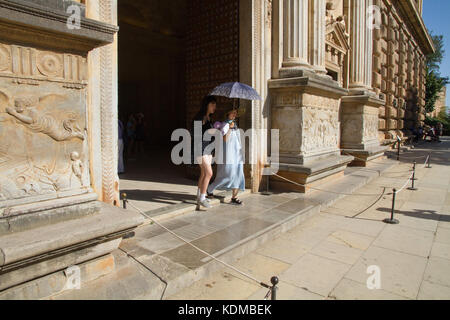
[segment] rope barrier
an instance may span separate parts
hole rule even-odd
[[[277,174],[275,174],[273,173],[272,175],[298,186],[308,188],[312,190],[325,192],[326,193],[330,193],[339,195],[350,196],[366,196],[368,197],[379,196],[379,194],[356,194],[344,193],[327,190],[319,189],[320,188],[309,187],[305,185],[288,179]]]
[[[249,274],[244,272],[212,255],[188,241],[149,216],[126,199],[126,194],[124,194],[123,204],[126,209],[128,204],[138,212],[156,225],[163,229],[170,234],[206,256],[256,283],[262,287],[270,289],[263,300],[268,300],[269,296],[272,296],[272,300],[276,300],[277,285],[280,281],[276,276],[271,279],[272,286],[269,285]],[[386,188],[384,188],[382,194],[352,194],[320,189],[319,188],[309,187],[309,189],[334,194],[348,196],[365,196],[369,197],[378,196],[378,199],[369,207],[360,213],[353,217],[354,218],[371,208],[382,199],[385,194]],[[385,219],[384,222],[392,224],[399,224],[398,220],[394,220],[395,203],[396,195],[403,191],[411,180],[415,175],[415,165],[413,172],[409,177],[405,184],[399,190],[393,189],[393,195],[392,214],[390,219]],[[307,187],[306,185],[285,178],[277,174],[272,175],[298,186]],[[425,161],[424,168],[430,161],[430,154]]]
[[[404,190],[413,177],[414,173],[412,173],[409,177],[405,184],[404,183],[403,187],[398,190],[397,189],[395,193],[398,194]]]
[[[245,277],[257,283],[262,287],[269,289],[272,294],[275,288],[276,290],[276,283],[271,286],[242,271],[231,265],[219,259],[198,247],[193,244],[187,240],[177,234],[146,214],[140,209],[127,200],[125,201],[133,208],[156,225],[163,229],[175,237],[193,248],[198,251],[204,254],[213,260],[236,272]],[[272,278],[272,283],[277,279]],[[276,282],[278,283],[278,279]]]

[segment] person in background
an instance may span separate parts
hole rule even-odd
[[[206,96],[202,102],[201,109],[194,118],[191,134],[193,139],[192,148],[193,148],[192,153],[193,157],[199,165],[201,171],[198,183],[197,200],[197,210],[199,210],[201,206],[207,208],[211,208],[211,204],[207,198],[207,189],[213,175],[212,164],[212,154],[205,149],[213,142],[203,140],[206,132],[214,135],[216,129],[214,129],[211,117],[216,112],[217,103],[216,98],[212,96]],[[195,136],[195,125],[197,124],[202,126],[202,138]],[[201,155],[196,155],[194,150],[200,150],[202,151]],[[197,149],[195,146],[197,143]]]
[[[231,204],[236,205],[241,205],[244,203],[237,198],[239,191],[245,191],[245,179],[243,167],[243,163],[244,163],[242,151],[240,131],[236,123],[237,114],[239,113],[234,109],[226,114],[227,120],[220,125],[222,134],[224,138],[224,154],[222,163],[218,163],[217,168],[217,175],[215,181],[208,188],[208,196],[213,197],[214,190],[223,190],[227,191],[232,190],[232,197]]]
[[[437,133],[439,143],[440,142],[442,142],[440,138],[441,137],[443,136],[443,125],[440,121],[437,125],[436,130],[437,128]]]
[[[128,119],[127,124],[126,132],[127,136],[127,153],[129,157],[133,155],[134,151],[135,144],[136,130],[136,120],[133,114],[131,114]]]
[[[137,121],[136,126],[135,137],[136,149],[140,156],[142,156],[144,152],[144,147],[146,139],[146,128],[145,117],[143,113],[139,113],[137,116]]]
[[[124,149],[124,136],[125,132],[124,131],[124,127],[122,122],[119,118],[118,123],[118,174],[122,174],[125,172],[124,165],[123,155]]]

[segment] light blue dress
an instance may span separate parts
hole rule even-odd
[[[231,130],[230,134],[227,141],[224,141],[223,150],[223,164],[217,164],[217,173],[216,178],[212,184],[208,188],[208,192],[212,194],[214,190],[229,190],[238,189],[245,192],[245,179],[243,167],[244,161],[243,152],[241,144],[241,138],[240,131],[236,126],[234,129],[230,129],[229,124],[225,122],[221,131],[224,136]]]

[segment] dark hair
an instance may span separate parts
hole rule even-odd
[[[210,103],[217,103],[217,99],[213,96],[205,96],[202,101],[201,108],[200,110],[194,118],[194,121],[203,121],[204,117],[207,115],[208,107]]]

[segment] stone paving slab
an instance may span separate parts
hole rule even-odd
[[[446,139],[443,144],[426,144],[408,152],[407,156],[419,158],[429,154],[431,147],[437,154],[432,169],[418,168],[416,184],[420,190],[413,192],[406,189],[397,195],[396,218],[400,220],[400,225],[393,226],[384,224],[382,220],[390,215],[392,200],[392,188],[403,186],[410,173],[412,160],[402,160],[398,165],[383,172],[381,176],[360,189],[357,193],[375,193],[386,186],[386,194],[380,199],[374,197],[348,196],[327,207],[332,195],[323,193],[309,196],[307,200],[322,203],[321,212],[295,228],[284,233],[255,250],[256,254],[266,257],[265,264],[282,262],[290,266],[286,270],[274,275],[278,275],[281,281],[278,293],[279,299],[297,299],[301,300],[330,299],[346,300],[359,299],[383,300],[424,299],[450,299],[450,217],[450,200],[448,191],[450,187],[450,154],[448,147],[450,140]],[[380,268],[381,289],[369,290],[366,283],[370,275],[367,269],[372,265]],[[252,262],[253,257],[249,256],[240,261],[250,270],[257,271],[259,262]],[[256,289],[246,298],[261,300],[266,295],[267,289]],[[179,300],[189,295],[192,291],[188,286],[176,296]],[[322,187],[330,191],[345,187],[337,185]],[[216,279],[220,274],[210,275],[210,279]],[[232,293],[228,296],[220,296],[229,299],[233,297]],[[208,298],[213,298],[214,294],[211,290]],[[290,206],[285,203],[283,207],[289,210]],[[270,266],[265,265],[264,269],[271,270]],[[196,285],[204,284],[201,279]]]
[[[428,297],[445,298],[449,280],[442,270],[448,268],[447,247],[450,243],[450,229],[444,212],[448,212],[448,194],[439,182],[440,176],[448,179],[450,171],[446,163],[450,157],[443,156],[431,169],[422,169],[417,173],[419,192],[405,191],[398,195],[396,214],[401,222],[400,226],[388,226],[381,221],[389,215],[393,188],[403,185],[411,167],[411,162],[395,164],[390,160],[376,160],[368,169],[348,168],[343,178],[319,187],[323,189],[307,195],[292,193],[265,195],[252,195],[245,199],[245,206],[240,209],[224,203],[208,211],[184,213],[163,222],[173,231],[182,233],[194,244],[266,282],[275,274],[281,278],[279,297],[283,299],[413,299]],[[123,242],[121,249],[136,263],[166,284],[164,297],[160,286],[146,296],[177,299],[262,299],[268,291],[239,274],[229,270],[182,242],[168,240],[168,234],[155,225],[146,225],[136,232],[136,237]],[[379,265],[381,272],[381,290],[367,290],[368,266]],[[372,193],[367,197],[355,195],[349,197],[339,193],[356,193]],[[428,154],[429,150],[417,148],[411,154]],[[386,194],[380,199],[382,187],[386,187]],[[140,287],[134,279],[129,285]],[[430,199],[434,201],[430,207],[426,205]],[[126,283],[129,279],[125,276],[120,280]],[[419,193],[424,182],[424,193]],[[154,242],[165,242],[168,246]],[[439,147],[444,148],[448,141]],[[409,214],[419,211],[416,215]]]
[[[395,225],[388,225],[381,233],[372,245],[382,248],[390,249],[394,251],[402,252],[427,258],[430,253],[434,238],[434,234],[433,232],[404,227],[401,225],[393,226]]]
[[[302,257],[299,261],[292,265],[290,269],[280,275],[280,279],[284,282],[304,289],[312,293],[318,294],[322,296],[327,297],[329,294],[351,267],[350,264],[339,262],[308,253]]]
[[[330,299],[339,300],[409,300],[404,297],[382,290],[368,290],[366,284],[361,284],[361,283],[344,278],[335,288],[330,295]]]

